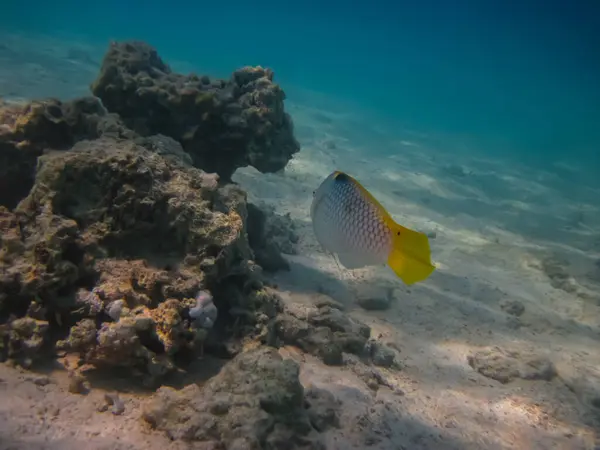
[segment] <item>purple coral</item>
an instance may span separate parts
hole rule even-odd
[[[189,313],[190,317],[194,320],[193,324],[198,328],[211,329],[217,318],[218,311],[213,302],[213,298],[210,292],[204,290],[200,290],[196,297],[196,306],[190,309]]]
[[[103,305],[102,301],[99,296],[96,287],[90,291],[85,289],[79,289],[76,294],[76,304],[83,308],[89,309],[88,314],[92,315],[92,316],[97,314],[103,309]]]

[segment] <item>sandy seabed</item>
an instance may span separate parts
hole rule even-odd
[[[416,134],[384,131],[357,113],[310,106],[312,93],[304,92],[302,98],[287,101],[302,148],[281,174],[261,174],[250,168],[238,170],[233,179],[247,191],[250,200],[271,204],[279,214],[290,213],[300,237],[297,255],[287,255],[292,270],[271,276],[286,303],[309,308],[322,296],[328,296],[341,304],[347,313],[370,326],[373,333],[398,351],[402,370],[385,372],[387,386],[374,391],[350,369],[328,366],[292,347],[283,347],[279,353],[300,363],[302,385],[320,387],[333,393],[344,405],[340,428],[325,432],[328,449],[594,449],[600,446],[600,231],[600,186],[566,180],[585,180],[584,168],[562,164],[543,170],[429,143]],[[143,428],[138,416],[146,395],[125,384],[120,395],[126,406],[122,415],[97,412],[106,392],[98,386],[85,396],[69,393],[66,372],[55,367],[42,375],[0,365],[0,449],[82,448],[115,449],[194,448]],[[407,288],[384,267],[352,271],[341,270],[330,256],[323,252],[313,236],[309,214],[312,191],[334,169],[343,170],[360,180],[401,224],[430,233],[433,259],[438,269],[426,282]],[[96,48],[7,34],[0,45],[0,97],[43,97],[52,94],[67,97],[84,94],[98,68]],[[390,292],[390,307],[383,311],[366,311],[355,300],[368,289]],[[531,377],[522,371],[512,375],[510,364],[527,364],[531,359],[551,366],[549,375]],[[380,148],[396,149],[386,155]]]

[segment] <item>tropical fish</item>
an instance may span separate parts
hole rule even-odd
[[[435,269],[431,262],[429,240],[424,233],[414,231],[395,222],[382,205],[356,180],[343,172],[335,171],[326,178],[314,193],[311,208],[311,217],[314,231],[318,241],[324,249],[336,255],[340,263],[349,270],[367,266],[387,264],[408,285],[425,280]]]

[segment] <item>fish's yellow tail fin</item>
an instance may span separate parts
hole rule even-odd
[[[394,222],[391,228],[393,233],[392,248],[388,256],[388,264],[401,279],[408,285],[427,279],[435,269],[431,262],[430,249],[428,237],[424,234],[404,227]]]

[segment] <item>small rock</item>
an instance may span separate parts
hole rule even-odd
[[[494,347],[477,352],[475,354],[468,356],[468,362],[471,367],[483,375],[503,383],[507,383],[517,378],[536,380],[544,380],[548,381],[556,376],[556,370],[552,362],[545,358],[532,355],[525,355],[515,351],[507,351],[498,347]]]
[[[125,407],[124,403],[116,393],[113,394],[105,393],[104,398],[105,401],[108,406],[112,406],[112,413],[115,415],[121,415],[125,411]]]
[[[68,388],[68,392],[75,394],[84,394],[88,391],[85,385],[85,380],[80,374],[74,374],[70,376]]]
[[[381,385],[387,387],[393,391],[397,388],[389,383],[380,370],[377,368],[363,363],[357,356],[349,354],[344,354],[344,362],[357,376],[363,380],[370,390],[377,391]]]
[[[557,363],[557,368],[558,376],[567,387],[572,392],[578,397],[582,404],[586,405],[589,411],[600,420],[600,375],[595,367],[591,366],[574,364],[570,361],[566,362]]]
[[[317,431],[322,432],[331,427],[339,428],[339,422],[338,411],[340,403],[331,392],[314,387],[310,387],[305,393],[305,406],[308,412],[310,423]]]
[[[281,254],[297,254],[296,245],[299,240],[298,236],[295,232],[295,225],[289,214],[283,215],[277,214],[273,208],[265,204],[256,205],[249,202],[248,207],[247,232],[250,246],[253,250],[256,262],[267,272],[274,272],[280,270],[290,270],[288,261]]]
[[[391,303],[391,289],[375,287],[363,287],[357,293],[357,302],[364,310],[384,310],[389,308]]]
[[[107,313],[115,322],[119,320],[121,316],[123,308],[125,304],[123,300],[117,300],[112,302],[111,302],[107,309],[106,310]]]
[[[372,390],[375,391],[377,391],[379,387],[379,383],[377,379],[375,378],[368,378],[366,381],[367,387]]]
[[[50,383],[50,379],[46,376],[41,376],[33,379],[33,383],[39,386],[45,386],[49,384]]]
[[[524,305],[520,302],[515,300],[503,300],[500,304],[500,308],[505,312],[513,316],[519,317],[524,313],[525,309]]]
[[[200,448],[201,443],[214,441],[220,444],[217,448],[254,449],[263,448],[278,449],[323,448],[295,444],[310,440],[313,429],[310,418],[311,405],[319,410],[317,423],[325,427],[331,422],[331,415],[327,412],[328,408],[316,408],[328,404],[329,399],[319,393],[305,400],[305,391],[299,379],[299,366],[291,360],[284,360],[274,348],[263,347],[241,353],[223,367],[217,376],[212,378],[201,388],[194,383],[178,391],[164,386],[143,406],[142,417],[152,428],[163,431],[173,440],[197,441],[192,443],[193,448]]]
[[[541,268],[548,278],[552,287],[563,290],[570,293],[576,293],[577,288],[572,277],[567,270],[570,263],[560,256],[558,255],[549,255],[541,261]]]
[[[273,323],[273,338],[287,345],[294,345],[309,353],[319,357],[328,365],[341,365],[343,361],[343,352],[358,354],[362,353],[365,345],[370,335],[370,328],[364,324],[352,319],[336,308],[325,306],[310,314],[288,308],[288,313],[279,314]]]
[[[384,367],[388,368],[394,365],[395,361],[395,351],[386,345],[376,341],[372,340],[366,344],[365,349],[368,353],[370,357],[373,364],[377,366]]]
[[[344,310],[344,305],[341,303],[324,294],[316,294],[313,300],[314,303],[317,308],[327,307],[334,308],[338,309],[342,311]]]

